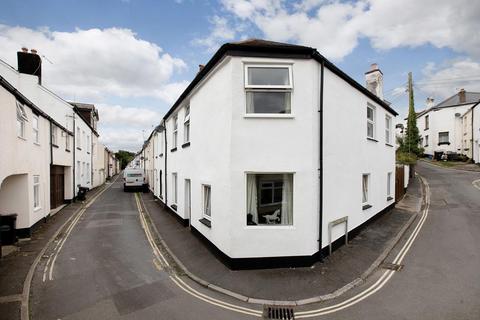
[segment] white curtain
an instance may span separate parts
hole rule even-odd
[[[252,216],[252,221],[257,224],[258,224],[257,198],[257,196],[256,175],[252,174],[248,174],[247,177],[247,214],[251,214]]]
[[[283,188],[282,197],[281,220],[281,225],[293,225],[293,206],[292,187],[293,189],[292,182],[292,174],[283,174]]]

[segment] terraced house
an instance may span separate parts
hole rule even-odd
[[[0,60],[0,124],[0,144],[3,150],[0,159],[0,214],[17,214],[17,235],[28,237],[32,228],[36,223],[60,210],[65,204],[75,199],[80,187],[93,188],[92,171],[96,159],[92,142],[97,141],[96,123],[98,115],[94,107],[75,106],[67,102],[42,85],[41,59],[35,50],[29,51],[24,48],[18,54],[18,70]]]
[[[355,81],[326,59],[314,48],[254,39],[223,45],[205,66],[201,66],[195,78],[170,109],[144,146],[150,160],[154,160],[150,179],[151,189],[167,208],[196,234],[205,240],[231,268],[254,268],[270,266],[303,266],[312,264],[329,245],[394,205],[395,185],[394,181],[395,155],[393,124],[397,113],[383,98],[383,75],[375,64],[365,75],[368,89]]]

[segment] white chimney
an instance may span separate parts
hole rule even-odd
[[[379,98],[383,100],[384,96],[383,95],[383,74],[376,63],[372,63],[369,71],[365,73],[366,85],[367,89],[371,92],[378,96]]]
[[[426,109],[430,109],[431,108],[434,106],[434,98],[432,97],[427,97],[426,102]]]

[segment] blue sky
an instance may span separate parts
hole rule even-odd
[[[86,1],[18,1],[2,0],[0,14],[0,58],[16,67],[15,52],[22,46],[35,48],[53,63],[44,63],[45,85],[69,100],[96,103],[100,112],[100,133],[105,143],[114,149],[121,148],[135,150],[140,147],[144,129],[146,135],[168,109],[177,96],[194,76],[199,64],[206,63],[216,49],[225,42],[255,37],[306,45],[314,47],[357,81],[364,84],[364,73],[372,62],[378,63],[384,74],[384,95],[403,116],[406,112],[406,99],[405,86],[409,70],[414,73],[416,106],[417,110],[423,109],[426,96],[433,96],[437,102],[463,88],[473,91],[480,91],[480,41],[478,37],[480,5],[462,0],[454,2],[445,0],[405,1],[365,0],[360,1],[310,0],[287,1],[277,0],[168,0],[160,1],[122,0]]]

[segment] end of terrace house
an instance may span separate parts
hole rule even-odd
[[[254,39],[223,45],[199,72],[152,133],[139,153],[152,191],[172,213],[215,250],[231,268],[257,268],[273,266],[307,266],[313,264],[332,242],[343,239],[346,231],[352,232],[378,214],[391,208],[395,201],[395,155],[393,123],[397,113],[383,98],[383,75],[376,64],[365,75],[368,89],[358,83],[325,58],[313,48]]]

